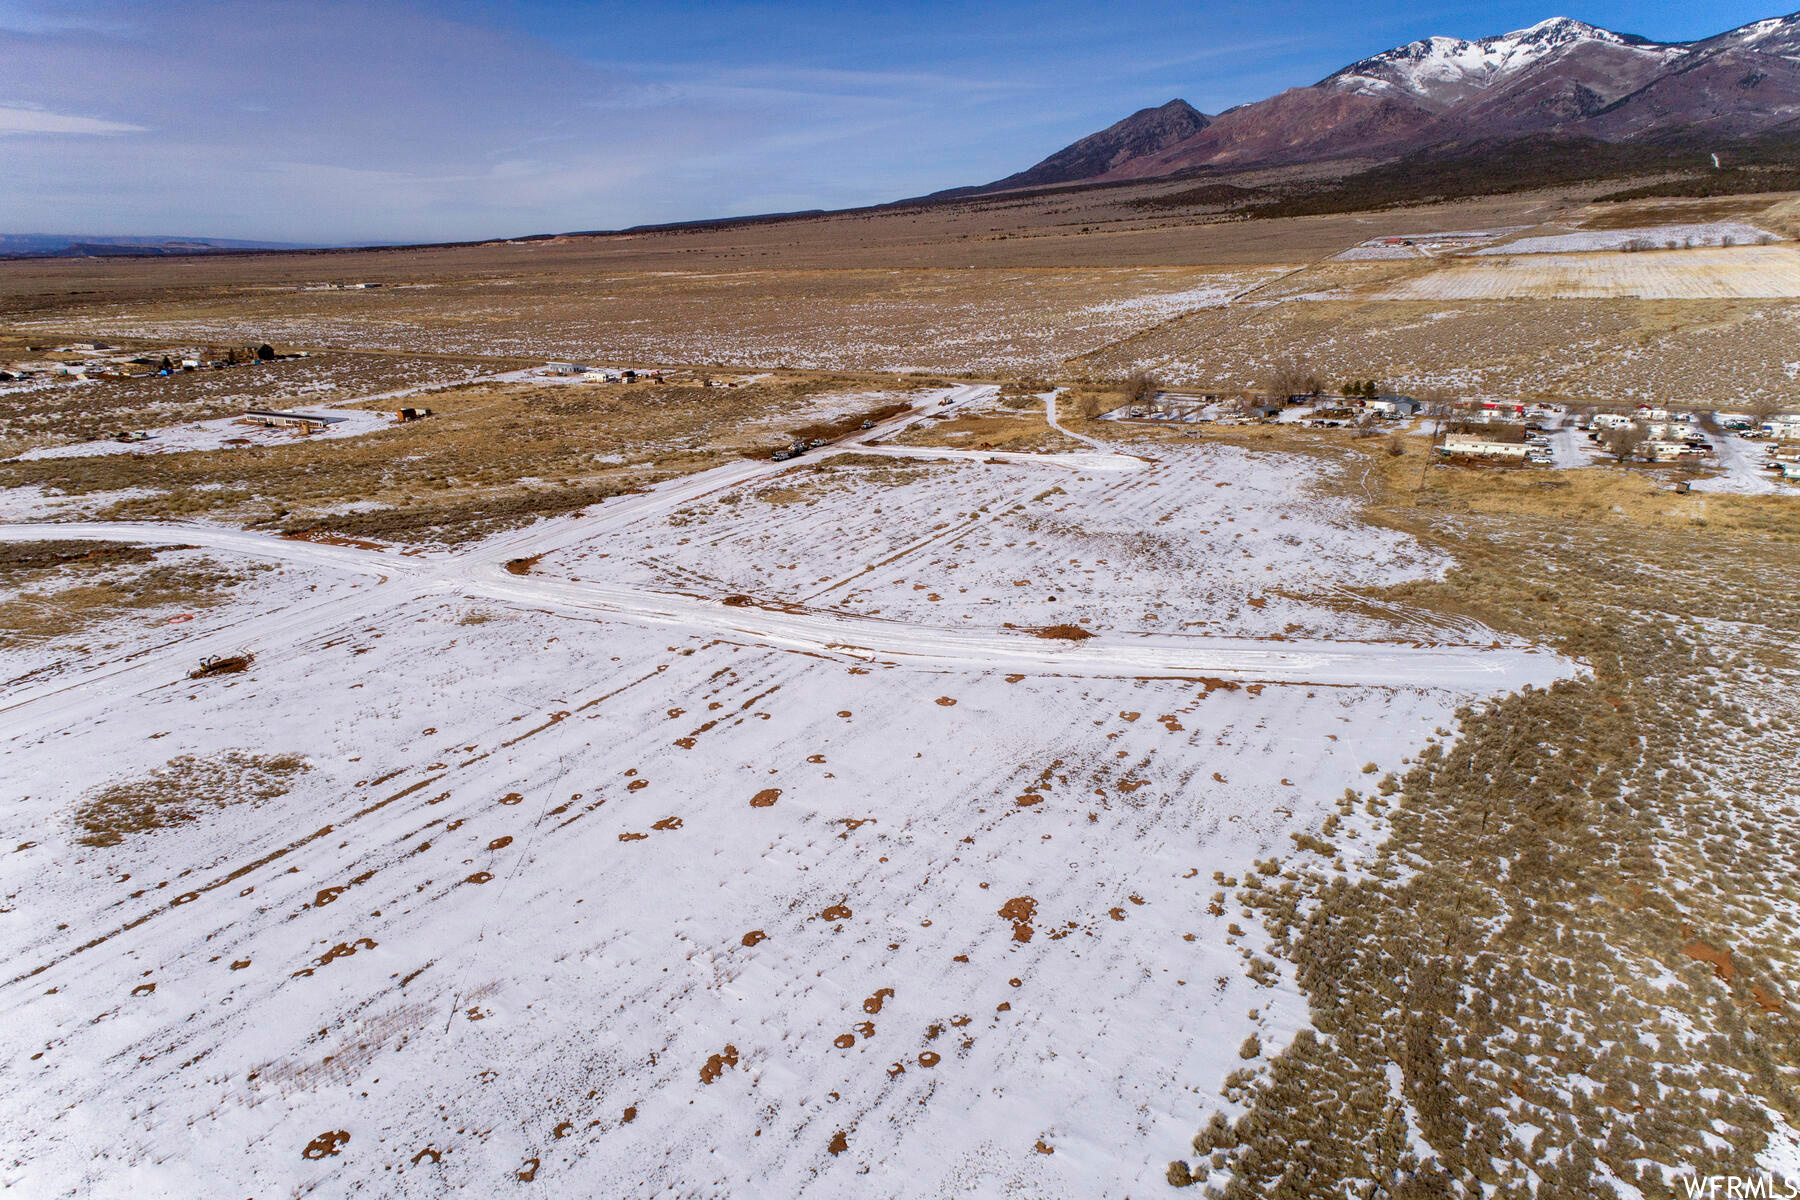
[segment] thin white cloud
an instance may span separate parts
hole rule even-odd
[[[33,107],[0,105],[0,135],[37,134],[62,135],[113,135],[147,131],[144,126],[49,111]]]

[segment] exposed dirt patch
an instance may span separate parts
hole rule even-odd
[[[1709,964],[1720,980],[1728,982],[1733,978],[1735,972],[1730,954],[1696,938],[1683,946],[1682,951],[1687,957]]]
[[[534,569],[544,556],[543,554],[529,556],[511,559],[506,562],[505,568],[508,572],[517,576],[526,576]]]
[[[1073,641],[1080,641],[1092,638],[1097,635],[1078,625],[1064,623],[1034,628],[1030,631],[1037,638]]]
[[[338,1155],[342,1147],[352,1139],[349,1131],[337,1130],[321,1134],[313,1139],[302,1151],[302,1158],[310,1160],[315,1160]]]
[[[760,808],[773,806],[781,794],[781,788],[766,788],[755,794],[750,801],[750,806]]]
[[[1016,942],[1027,943],[1031,941],[1033,930],[1030,923],[1035,916],[1036,900],[1029,896],[1019,896],[1008,900],[998,911],[998,915],[1005,920],[1013,922],[1013,937]]]
[[[717,1080],[727,1068],[735,1068],[739,1061],[738,1052],[734,1044],[727,1044],[721,1053],[710,1055],[699,1071],[700,1079],[703,1084],[709,1085]]]

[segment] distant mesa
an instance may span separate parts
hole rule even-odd
[[[100,237],[84,235],[37,234],[0,234],[0,258],[57,258],[152,257],[258,251],[313,249],[320,247],[302,244],[191,237]]]

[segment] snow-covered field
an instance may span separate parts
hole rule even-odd
[[[401,555],[223,530],[186,531],[212,551],[293,564],[187,641],[104,660],[0,695],[0,771],[14,781],[0,941],[11,965],[0,998],[12,1039],[0,1109],[9,1183],[23,1194],[488,1194],[528,1179],[558,1194],[1127,1196],[1157,1191],[1252,1031],[1272,1053],[1305,1019],[1297,991],[1245,977],[1251,941],[1212,873],[1237,876],[1319,822],[1370,763],[1396,769],[1471,696],[1565,675],[1568,663],[1400,611],[1338,626],[1368,642],[1308,638],[1337,588],[1429,574],[1441,564],[1400,535],[1364,528],[1309,486],[1310,461],[1200,447],[1127,470],[1013,461],[811,469],[742,461],[449,555]],[[236,752],[303,756],[289,788],[105,846],[82,844],[72,812],[104,790],[184,759]],[[183,672],[201,651],[255,650],[247,672],[190,682]],[[1012,628],[1088,620],[1099,636],[1071,646]],[[43,533],[170,539],[170,530],[99,526]],[[541,555],[522,576],[502,564]]]
[[[1717,221],[1709,222],[1597,230],[1575,230],[1568,233],[1527,237],[1473,251],[1477,256],[1625,250],[1629,247],[1658,250],[1742,246],[1779,240],[1774,234],[1743,222]]]
[[[1154,293],[1087,306],[1082,312],[1112,317],[1142,318],[1152,321],[1166,320],[1196,309],[1223,306],[1285,273],[1285,268],[1268,268],[1258,271],[1238,272],[1196,287],[1170,293]]]
[[[994,465],[975,454],[946,461],[935,451],[904,477],[884,465],[837,469],[802,464],[762,487],[718,493],[674,512],[658,511],[548,555],[535,570],[574,580],[612,578],[666,590],[746,594],[758,600],[838,609],[888,620],[971,626],[1081,624],[1097,631],[1224,632],[1254,636],[1393,637],[1395,628],[1326,606],[1341,588],[1397,582],[1441,569],[1445,562],[1406,537],[1363,526],[1349,503],[1320,494],[1319,466],[1227,446],[1158,447],[1159,460],[1128,471],[1070,470],[1023,456]]]
[[[150,436],[144,441],[102,440],[39,448],[18,455],[21,460],[47,459],[116,454],[160,454],[287,443],[299,438],[324,440],[361,435],[394,424],[393,413],[314,406],[282,410],[316,414],[332,418],[332,424],[317,432],[303,433],[293,429],[269,426],[241,417],[215,419],[148,431]]]
[[[1600,299],[1605,298],[1676,299],[1800,298],[1800,251],[1786,244],[1631,253],[1538,253],[1478,261],[1465,259],[1441,265],[1420,275],[1378,286],[1367,298],[1394,300]],[[1347,294],[1326,293],[1314,299],[1346,298]]]

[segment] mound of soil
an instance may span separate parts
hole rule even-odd
[[[248,669],[255,657],[252,652],[240,655],[203,659],[198,667],[187,676],[191,679],[201,679],[220,675],[240,673]]]

